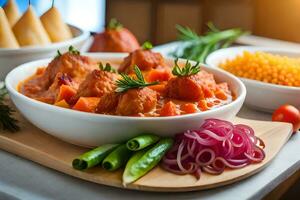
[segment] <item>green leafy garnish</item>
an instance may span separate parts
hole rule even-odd
[[[57,56],[56,54],[55,58],[59,58],[62,54],[61,54],[60,50],[57,50]]]
[[[178,38],[181,40],[195,40],[199,39],[199,37],[196,32],[191,29],[188,27],[184,27],[180,25],[176,24],[178,25],[175,26],[178,32]]]
[[[154,47],[153,46],[149,41],[148,41],[144,42],[144,44],[142,45],[142,49],[145,50],[150,50]]]
[[[144,78],[142,73],[138,67],[138,66],[135,65],[134,67],[134,71],[136,76],[136,79],[133,78],[125,74],[121,74],[122,77],[123,78],[116,81],[117,89],[114,91],[119,92],[124,92],[130,89],[137,88],[141,88],[149,86],[158,84],[160,82],[157,82],[147,83]]]
[[[232,44],[236,39],[242,35],[247,34],[247,32],[243,31],[239,28],[229,29],[221,31],[215,27],[213,23],[209,22],[207,26],[209,30],[205,35],[199,35],[194,31],[188,27],[184,27],[176,24],[176,28],[178,32],[178,39],[183,42],[172,54],[174,57],[187,59],[201,62],[201,63],[205,62],[206,57],[212,52],[216,50],[221,48],[225,48]]]
[[[181,77],[188,76],[196,74],[200,71],[200,66],[198,61],[193,67],[191,64],[189,61],[190,60],[187,60],[184,67],[183,68],[179,67],[178,63],[178,59],[176,59],[174,63],[175,63],[175,65],[172,70],[172,73],[173,75]]]
[[[4,84],[3,82],[0,87],[0,124],[3,130],[7,130],[11,132],[15,132],[19,130],[20,129],[18,125],[17,126],[18,121],[12,116],[15,111],[9,106],[4,103],[5,99],[5,98],[8,93]]]
[[[111,72],[115,73],[117,71],[108,63],[106,63],[105,66],[104,66],[101,61],[99,64],[99,69],[103,71]]]
[[[80,51],[79,51],[74,47],[72,46],[73,45],[69,46],[68,52],[75,55],[80,55]],[[57,49],[57,56],[56,54],[55,59],[60,57],[62,54],[59,49],[58,51]]]
[[[76,49],[76,48],[71,45],[70,47],[69,45],[69,50],[68,48],[69,53],[76,55],[80,55],[80,51]]]
[[[123,28],[123,26],[117,19],[113,18],[109,21],[107,28],[110,29],[116,30],[119,29]]]

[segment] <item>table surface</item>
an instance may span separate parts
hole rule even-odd
[[[96,199],[121,199],[125,200],[144,199],[182,199],[186,200],[207,199],[216,199],[220,200],[225,199],[260,199],[293,174],[300,169],[300,162],[299,160],[300,150],[299,146],[300,142],[300,134],[295,134],[288,142],[267,168],[253,176],[240,182],[226,186],[214,189],[196,192],[174,193],[158,193],[144,192],[120,189],[96,184],[85,181],[69,176],[16,156],[0,150],[0,199],[28,199],[32,200],[39,199],[87,199],[91,200]],[[237,116],[251,119],[270,120],[270,114],[258,112],[244,106]]]

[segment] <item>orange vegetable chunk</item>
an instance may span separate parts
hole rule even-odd
[[[66,102],[70,102],[68,101],[76,94],[76,90],[70,86],[66,85],[61,85],[59,91],[58,95],[56,99],[56,102],[58,102],[62,100],[65,100]]]
[[[186,113],[187,114],[193,113],[197,112],[197,109],[195,104],[191,103],[186,103],[182,105],[180,106],[182,107],[180,107],[182,111]]]
[[[149,86],[149,88],[159,93],[159,94],[163,94],[165,91],[165,84],[157,84],[159,85],[155,85]]]
[[[73,107],[73,109],[86,112],[95,112],[95,108],[96,109],[98,104],[100,100],[100,98],[96,97],[80,97],[79,99]]]
[[[215,93],[215,96],[219,99],[223,100],[227,100],[227,96],[224,91],[219,89],[219,91],[218,89]]]
[[[61,100],[55,103],[54,105],[57,106],[65,108],[70,108],[69,104],[67,103],[65,99]]]
[[[201,111],[205,111],[210,109],[206,100],[201,100],[198,102],[198,106]]]
[[[153,82],[157,81],[161,82],[164,81],[168,81],[171,77],[171,75],[169,71],[163,70],[156,70],[154,69],[150,71],[147,76],[147,81],[149,82]]]
[[[180,114],[176,107],[176,105],[171,101],[169,101],[169,102],[165,104],[162,108],[160,112],[160,116],[175,116]]]

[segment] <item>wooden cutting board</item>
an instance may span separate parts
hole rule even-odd
[[[196,180],[192,175],[176,175],[165,171],[158,166],[145,176],[134,183],[126,186],[126,188],[131,189],[147,191],[164,192],[178,192],[198,190],[213,188],[238,181],[250,176],[258,172],[268,165],[287,141],[291,135],[292,131],[292,126],[286,123],[274,122],[268,122],[242,119],[237,117],[233,123],[241,123],[249,125],[254,128],[256,135],[263,139],[266,145],[265,151],[266,157],[264,161],[258,164],[253,164],[241,169],[231,170],[227,170],[220,175],[212,175],[205,173],[202,174],[200,180]],[[0,132],[0,148],[4,150],[22,157],[33,161],[45,166],[75,177],[100,184],[123,188],[121,179],[122,175],[122,170],[112,173],[104,170],[98,167],[85,171],[74,170],[71,165],[72,160],[79,155],[88,149],[67,143],[45,133],[32,125],[19,115],[18,117],[21,127],[21,131],[14,133]]]

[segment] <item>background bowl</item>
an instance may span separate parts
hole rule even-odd
[[[290,104],[300,108],[300,87],[293,87],[277,85],[249,79],[244,78],[240,78],[246,86],[247,90],[247,94],[245,102],[247,105],[256,109],[268,112],[272,112],[280,106],[284,104]],[[227,59],[232,59],[246,51],[252,52],[261,51],[270,53],[280,55],[291,57],[296,57],[300,58],[300,52],[288,49],[282,48],[259,47],[249,46],[243,46],[241,47],[233,47],[225,49],[218,50],[214,52],[207,57],[206,62],[209,66],[214,67],[219,67],[220,63],[224,62]]]
[[[48,58],[56,55],[58,49],[63,52],[67,50],[70,45],[72,45],[78,49],[82,48],[81,47],[88,38],[89,37],[89,33],[78,28],[73,26],[69,25],[74,36],[72,39],[61,42],[55,43],[50,44],[46,46],[34,46],[22,47],[17,49],[9,48],[0,48],[0,80],[4,80],[7,73],[17,66],[26,62],[43,58]]]
[[[235,100],[229,104],[216,109],[198,113],[172,117],[136,117],[116,116],[88,113],[62,108],[44,103],[28,98],[17,91],[17,86],[19,82],[34,74],[37,68],[46,65],[51,61],[47,59],[27,63],[20,66],[11,71],[7,76],[5,81],[10,97],[20,112],[32,123],[44,131],[54,136],[71,143],[84,146],[95,146],[106,143],[110,143],[121,142],[142,133],[154,133],[163,136],[172,136],[185,130],[198,128],[205,118],[217,118],[229,120],[236,116],[242,105],[246,95],[246,91],[245,87],[241,81],[229,73],[216,69],[209,68],[203,66],[204,69],[214,74],[218,82],[227,81],[231,89],[237,96]],[[93,57],[105,62],[109,62],[116,66],[122,61],[124,57],[112,54],[111,56],[99,54],[100,55],[93,54]],[[173,64],[173,59],[165,59],[169,64]],[[184,64],[185,60],[180,60],[179,64]]]

